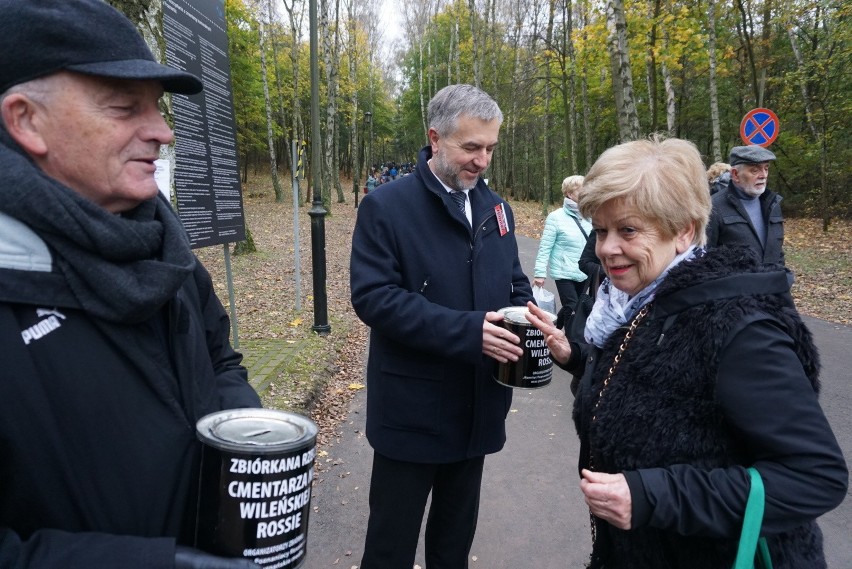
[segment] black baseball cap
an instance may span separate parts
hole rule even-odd
[[[63,70],[110,78],[160,81],[165,91],[194,95],[202,90],[202,82],[195,75],[157,62],[140,34],[128,18],[102,0],[0,0],[0,94],[15,85]]]

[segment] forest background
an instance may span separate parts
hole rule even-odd
[[[321,187],[326,208],[358,189],[366,176],[366,164],[413,161],[426,140],[426,105],[432,95],[447,84],[465,82],[479,85],[496,99],[505,113],[500,152],[495,155],[488,184],[505,197],[542,202],[544,208],[560,199],[559,184],[566,175],[585,173],[603,149],[657,131],[695,142],[707,164],[726,160],[730,148],[740,144],[739,125],[746,112],[757,107],[771,108],[780,119],[780,134],[771,147],[778,157],[773,167],[770,187],[784,196],[785,215],[818,217],[826,229],[833,219],[852,216],[852,132],[852,3],[836,0],[409,0],[383,11],[383,0],[317,0],[321,133],[310,133],[310,97],[309,0],[225,0],[239,155],[246,179],[249,167],[261,165],[270,172],[277,200],[285,199],[278,174],[291,168],[291,140],[322,145]],[[161,0],[117,0],[110,2],[129,14],[162,46]]]
[[[513,203],[519,234],[538,238],[545,214],[561,201],[560,184],[565,175],[585,173],[600,153],[616,143],[660,132],[694,141],[708,164],[725,159],[731,147],[739,144],[740,119],[753,107],[769,107],[780,117],[781,133],[771,147],[778,157],[770,173],[770,187],[785,197],[787,259],[798,278],[792,292],[802,312],[842,324],[852,324],[852,221],[852,132],[852,3],[835,0],[610,0],[604,3],[581,0],[409,0],[395,4],[389,15],[383,0],[318,0],[320,131],[312,134],[308,0],[225,0],[234,102],[247,225],[256,233],[259,253],[234,257],[234,282],[243,346],[248,354],[262,342],[308,343],[263,393],[266,405],[299,410],[319,401],[311,416],[322,426],[345,413],[346,393],[360,386],[366,330],[353,313],[348,298],[348,248],[366,164],[413,161],[426,140],[425,107],[432,95],[448,83],[466,82],[479,85],[497,100],[506,116],[488,184]],[[291,189],[291,141],[321,145],[321,180],[309,180],[300,203],[312,202],[311,188],[318,187],[330,215],[327,219],[328,291],[332,333],[326,338],[310,333],[311,294],[302,311],[294,309]],[[163,55],[162,0],[111,0],[136,23],[156,53]],[[198,250],[222,299],[228,296],[221,253],[213,248]],[[330,397],[316,397],[331,374]],[[301,243],[309,243],[308,223],[300,224]],[[302,283],[309,283],[310,269],[303,268]],[[309,249],[303,267],[311,266]]]

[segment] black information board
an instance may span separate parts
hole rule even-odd
[[[204,86],[202,93],[191,96],[172,94],[176,141],[175,148],[176,161],[174,175],[178,213],[188,233],[193,248],[245,240],[244,214],[237,157],[235,124],[228,52],[228,42],[223,0],[165,0],[163,4],[163,26],[166,43],[166,58],[168,64],[194,74],[202,79]]]

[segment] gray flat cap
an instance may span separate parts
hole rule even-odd
[[[746,163],[757,164],[766,162],[776,160],[775,154],[769,150],[760,146],[753,145],[747,146],[739,146],[732,148],[730,153],[729,164],[733,166]]]

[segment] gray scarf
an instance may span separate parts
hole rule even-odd
[[[28,226],[46,243],[53,257],[53,272],[3,270],[0,274],[0,299],[9,302],[22,301],[44,305],[77,308],[110,322],[137,323],[150,318],[172,298],[194,269],[196,261],[181,223],[164,198],[152,199],[119,216],[111,213],[44,174],[0,126],[0,172],[4,173],[0,187],[0,210]]]

